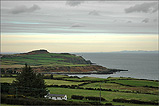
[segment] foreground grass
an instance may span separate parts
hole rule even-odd
[[[159,100],[159,96],[157,95],[140,94],[131,93],[127,93],[113,92],[105,91],[101,91],[101,93],[102,97],[109,101],[112,101],[113,99],[120,98],[129,99],[133,99],[145,101],[153,101],[157,102]],[[50,90],[50,93],[53,94],[66,94],[68,97],[68,99],[71,99],[71,96],[74,95],[90,96],[94,96],[99,97],[100,91],[90,90],[76,89],[62,88],[48,87],[48,90]]]

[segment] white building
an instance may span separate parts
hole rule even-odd
[[[67,95],[59,94],[48,94],[43,97],[54,100],[67,100]]]

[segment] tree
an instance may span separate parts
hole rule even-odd
[[[50,77],[50,79],[53,79],[53,74],[51,74]]]
[[[18,93],[28,96],[41,97],[42,97],[46,94],[47,94],[46,90],[46,86],[44,80],[43,81],[43,76],[40,74],[36,74],[31,68],[31,67],[26,64],[25,63],[25,67],[23,68],[21,73],[17,76],[15,82],[14,80],[12,84],[18,89]]]

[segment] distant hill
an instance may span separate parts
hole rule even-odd
[[[119,52],[126,53],[159,53],[159,51],[145,51],[141,50],[131,51],[124,50],[126,51],[121,51]]]
[[[29,55],[36,54],[45,54],[50,53],[46,50],[36,50],[26,53],[21,53],[24,54],[29,54],[27,55],[31,54]]]
[[[69,66],[74,65],[74,66],[78,65],[76,66],[83,65],[87,65],[92,64],[91,61],[87,60],[86,61],[83,57],[74,55],[75,54],[63,53],[50,53],[46,50],[35,50],[27,53],[23,53],[10,55],[2,55],[1,60],[1,64],[4,65],[23,65],[27,63],[28,64],[32,66],[62,66],[66,65]]]
[[[1,65],[0,69],[4,72],[9,71],[18,72],[23,70],[21,68],[26,64],[30,65],[33,69],[34,71],[39,72],[46,73],[55,72],[66,73],[70,73],[74,72],[79,74],[80,73],[99,74],[111,74],[118,71],[125,71],[125,70],[111,69],[107,69],[107,68],[102,66],[93,64],[90,60],[85,60],[82,56],[78,56],[74,54],[66,53],[50,53],[46,50],[36,50],[25,53],[13,54],[8,55],[10,54],[4,55],[6,54],[1,54],[1,58],[0,63],[1,61]]]

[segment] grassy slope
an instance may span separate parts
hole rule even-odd
[[[101,93],[103,98],[104,98],[109,101],[112,101],[112,99],[119,98],[131,99],[135,99],[145,101],[156,101],[156,103],[159,99],[158,98],[159,96],[157,95],[152,95],[142,94],[126,93],[116,92],[102,91]],[[71,95],[75,95],[90,96],[94,96],[99,97],[99,95],[100,91],[90,90],[76,89],[60,88],[51,87],[47,88],[49,89],[51,94],[64,94],[68,95],[69,100],[71,97]]]
[[[114,82],[119,83],[124,85],[137,86],[149,86],[158,87],[159,86],[159,82],[150,81],[142,80],[117,80],[115,81],[111,81],[109,82]]]
[[[4,67],[5,69],[8,65],[8,68],[11,64],[12,65],[11,67],[19,66],[20,67],[26,63],[30,65],[31,66],[58,66],[56,65],[65,66],[83,66],[83,65],[85,66],[86,64],[76,64],[69,62],[65,62],[63,61],[67,58],[74,59],[82,59],[78,56],[72,55],[61,54],[53,53],[48,53],[46,54],[38,54],[30,55],[26,55],[14,56],[16,55],[9,57],[2,57],[1,62],[2,60],[1,65],[3,66],[2,68]]]
[[[137,91],[143,93],[149,93],[158,94],[159,92],[159,90],[155,88],[140,87],[136,86],[138,87],[130,87],[117,84],[111,83],[102,83],[98,82],[100,83],[93,83],[82,86],[82,87],[87,88],[100,88],[100,84],[101,86],[101,88],[104,89],[109,89],[123,91]]]
[[[77,85],[82,83],[84,82],[75,82],[67,81],[59,80],[45,79],[46,84],[49,85]],[[0,78],[0,83],[12,83],[13,80],[15,80],[15,78]]]

